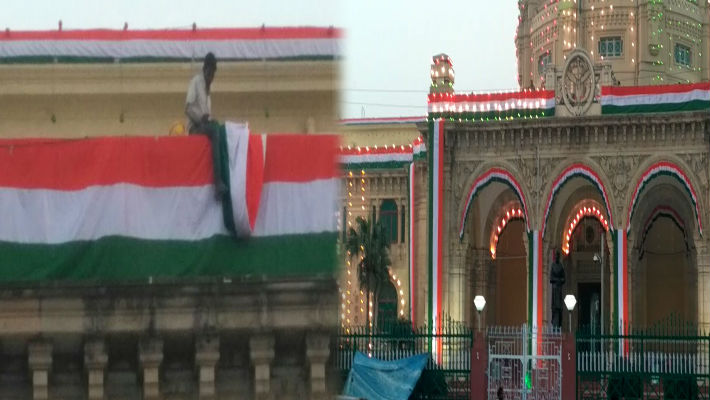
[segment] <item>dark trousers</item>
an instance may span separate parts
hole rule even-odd
[[[211,146],[214,181],[216,191],[219,196],[223,195],[227,186],[222,173],[222,157],[219,138],[219,125],[215,122],[202,123],[193,123],[190,128],[189,135],[202,134],[208,136],[210,140]]]
[[[557,307],[553,307],[552,310],[551,322],[552,326],[557,327],[561,327],[562,325],[562,308]]]

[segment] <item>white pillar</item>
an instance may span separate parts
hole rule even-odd
[[[467,249],[465,243],[461,243],[457,238],[455,242],[451,244],[450,249],[453,257],[449,257],[448,274],[448,298],[447,309],[449,310],[451,318],[456,321],[465,321],[464,314],[465,306],[463,302],[465,298],[465,280],[466,276],[465,272],[466,268],[465,262]]]
[[[143,398],[146,400],[156,400],[160,399],[160,376],[159,372],[163,357],[163,343],[161,339],[153,338],[140,341],[139,348],[139,359],[143,372]]]
[[[52,363],[52,343],[44,341],[38,341],[29,343],[28,354],[28,363],[31,373],[32,378],[33,396],[33,400],[45,400],[49,398],[48,383],[48,378]]]
[[[269,334],[260,334],[250,338],[250,356],[254,369],[254,378],[255,400],[270,400],[272,395],[270,386],[271,378],[271,370],[270,366],[275,356],[275,351],[274,347],[275,341],[274,336]]]
[[[108,356],[106,352],[104,340],[100,339],[87,341],[84,346],[84,363],[87,371],[88,385],[88,400],[100,400],[104,398],[104,376],[105,368],[108,362]]]
[[[198,368],[199,374],[199,400],[212,400],[216,398],[215,377],[215,367],[220,358],[219,341],[218,337],[207,336],[199,338],[196,343],[195,362]]]
[[[697,267],[697,313],[698,327],[703,334],[710,332],[710,305],[707,303],[710,302],[710,253],[707,239],[699,237],[699,235],[695,235],[695,240],[696,254],[695,258]]]
[[[330,355],[330,340],[329,335],[322,333],[317,333],[313,332],[306,335],[306,354],[308,362],[310,366],[310,399],[315,400],[323,400],[329,398],[327,391],[326,380],[326,364]]]

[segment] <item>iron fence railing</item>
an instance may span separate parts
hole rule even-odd
[[[591,329],[582,329],[576,333],[577,372],[577,398],[586,400],[620,398],[649,399],[708,399],[710,380],[710,336],[700,332],[695,324],[684,322],[677,318],[672,317],[652,326],[640,328],[628,327],[624,333],[614,332],[599,333]]]

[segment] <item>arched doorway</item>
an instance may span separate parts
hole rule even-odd
[[[488,324],[503,326],[519,326],[527,321],[527,254],[524,241],[525,232],[525,223],[518,211],[519,207],[508,207],[498,220],[498,224],[492,228],[491,249],[491,259],[487,295],[490,306],[487,320]]]
[[[551,322],[552,316],[552,293],[549,274],[556,252],[562,252],[562,262],[566,277],[565,284],[561,289],[563,297],[568,294],[575,295],[578,303],[572,315],[572,325],[590,327],[594,323],[594,330],[609,329],[612,318],[613,298],[612,281],[610,265],[614,265],[610,256],[614,254],[611,230],[615,227],[611,213],[610,199],[604,183],[604,177],[598,173],[597,169],[583,163],[574,163],[564,168],[551,184],[543,214],[543,224],[541,229],[543,234],[542,265],[544,269],[541,285],[547,289],[543,291],[542,307],[544,317],[542,323]],[[562,305],[562,328],[566,331],[570,325],[570,315]]]
[[[644,289],[644,308],[642,318],[644,325],[652,325],[670,317],[675,316],[684,321],[697,322],[697,302],[696,298],[697,284],[694,271],[689,262],[689,247],[683,231],[679,227],[669,216],[660,216],[654,222],[646,234],[641,247],[640,260],[645,270],[643,285]]]
[[[609,327],[612,294],[611,263],[612,253],[608,245],[609,224],[597,201],[585,200],[577,204],[568,218],[563,232],[562,247],[567,274],[565,293],[575,295],[577,301],[576,312],[572,313],[563,312],[563,321],[571,317],[572,321],[571,325],[590,333],[600,333],[604,330],[609,332]]]
[[[660,322],[664,324],[671,319],[695,326],[699,319],[698,310],[703,304],[699,303],[698,288],[699,281],[695,247],[695,234],[702,235],[702,227],[697,194],[691,183],[692,175],[687,174],[678,164],[663,160],[649,165],[640,176],[629,204],[629,223],[627,232],[631,250],[629,254],[630,309],[631,325],[641,328],[653,326]]]
[[[523,189],[513,175],[508,169],[496,167],[481,170],[472,182],[468,194],[461,205],[459,224],[459,238],[463,245],[458,249],[463,257],[459,258],[465,267],[461,272],[462,280],[467,281],[467,286],[461,285],[463,295],[455,295],[450,297],[460,302],[458,306],[463,310],[464,320],[477,328],[479,319],[473,303],[474,296],[481,295],[486,298],[486,305],[480,320],[483,326],[496,324],[519,325],[529,320],[529,304],[528,248],[526,240],[530,233],[528,210]]]
[[[698,319],[697,311],[698,307],[697,290],[698,284],[691,233],[688,229],[682,209],[676,209],[677,205],[663,204],[655,206],[650,212],[644,213],[644,222],[639,232],[638,243],[632,253],[633,297],[633,321],[638,326],[651,326],[671,318],[687,322],[696,323]],[[658,195],[665,191],[672,193],[674,189],[660,186],[658,190]]]

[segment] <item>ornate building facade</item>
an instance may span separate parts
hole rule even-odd
[[[124,51],[119,43],[131,43],[130,38],[140,38],[141,31],[113,31],[93,30],[73,32],[27,32],[4,31],[0,36],[5,49],[0,57],[2,95],[0,99],[0,135],[4,137],[84,137],[114,135],[167,135],[175,123],[185,122],[184,107],[185,95],[190,79],[202,69],[202,53],[213,49],[218,57],[218,69],[211,93],[213,117],[219,120],[248,121],[253,132],[283,132],[304,133],[335,132],[339,68],[334,60],[336,29],[305,30],[310,41],[289,41],[294,45],[276,46],[269,49],[259,45],[265,41],[286,37],[299,29],[279,28],[254,32],[251,46],[237,43],[234,48],[217,50],[211,46],[209,30],[196,29],[171,36],[163,31],[147,31],[153,41],[144,46],[129,45]],[[305,49],[305,42],[313,43],[313,49]]]
[[[673,316],[709,329],[710,249],[701,225],[707,220],[710,195],[708,154],[710,146],[710,84],[662,85],[652,88],[618,87],[613,79],[616,73],[609,65],[596,63],[590,52],[578,50],[569,53],[564,69],[551,70],[544,90],[483,94],[462,94],[454,92],[453,65],[446,55],[434,56],[428,119],[347,121],[346,132],[362,153],[375,154],[375,146],[367,146],[367,131],[372,143],[394,130],[399,133],[393,147],[410,144],[418,132],[425,139],[427,159],[408,163],[357,166],[372,182],[396,175],[403,184],[385,189],[372,185],[364,198],[364,210],[377,209],[382,197],[410,198],[405,211],[410,267],[407,275],[403,262],[394,264],[408,306],[403,317],[417,324],[434,323],[447,316],[474,326],[478,324],[472,298],[478,294],[487,298],[481,325],[544,325],[551,322],[549,267],[558,251],[567,276],[562,292],[575,295],[579,303],[575,313],[563,316],[565,327],[571,315],[573,326],[617,331],[650,325]]]
[[[13,283],[4,278],[0,290],[0,397],[7,399],[114,399],[327,398],[326,367],[330,356],[331,336],[337,324],[337,288],[332,274],[283,278],[270,276],[259,274],[183,278],[147,276],[141,280],[81,279],[57,279],[38,281],[23,276]],[[340,31],[332,28],[274,28],[193,30],[16,32],[9,29],[0,34],[0,132],[3,151],[12,152],[7,140],[38,139],[78,139],[90,136],[163,136],[183,133],[185,94],[191,77],[200,71],[205,52],[215,51],[219,66],[212,88],[213,118],[248,121],[253,132],[333,133],[336,123]]]
[[[524,0],[518,2],[520,12],[515,42],[518,62],[518,84],[524,88],[544,88],[546,68],[553,65],[560,70],[565,64],[570,53],[576,49],[587,49],[594,64],[607,65],[614,71],[615,80],[622,86],[638,86],[656,84],[690,83],[710,80],[709,58],[710,52],[710,4],[705,1],[674,0],[670,1],[624,0],[552,0]]]

